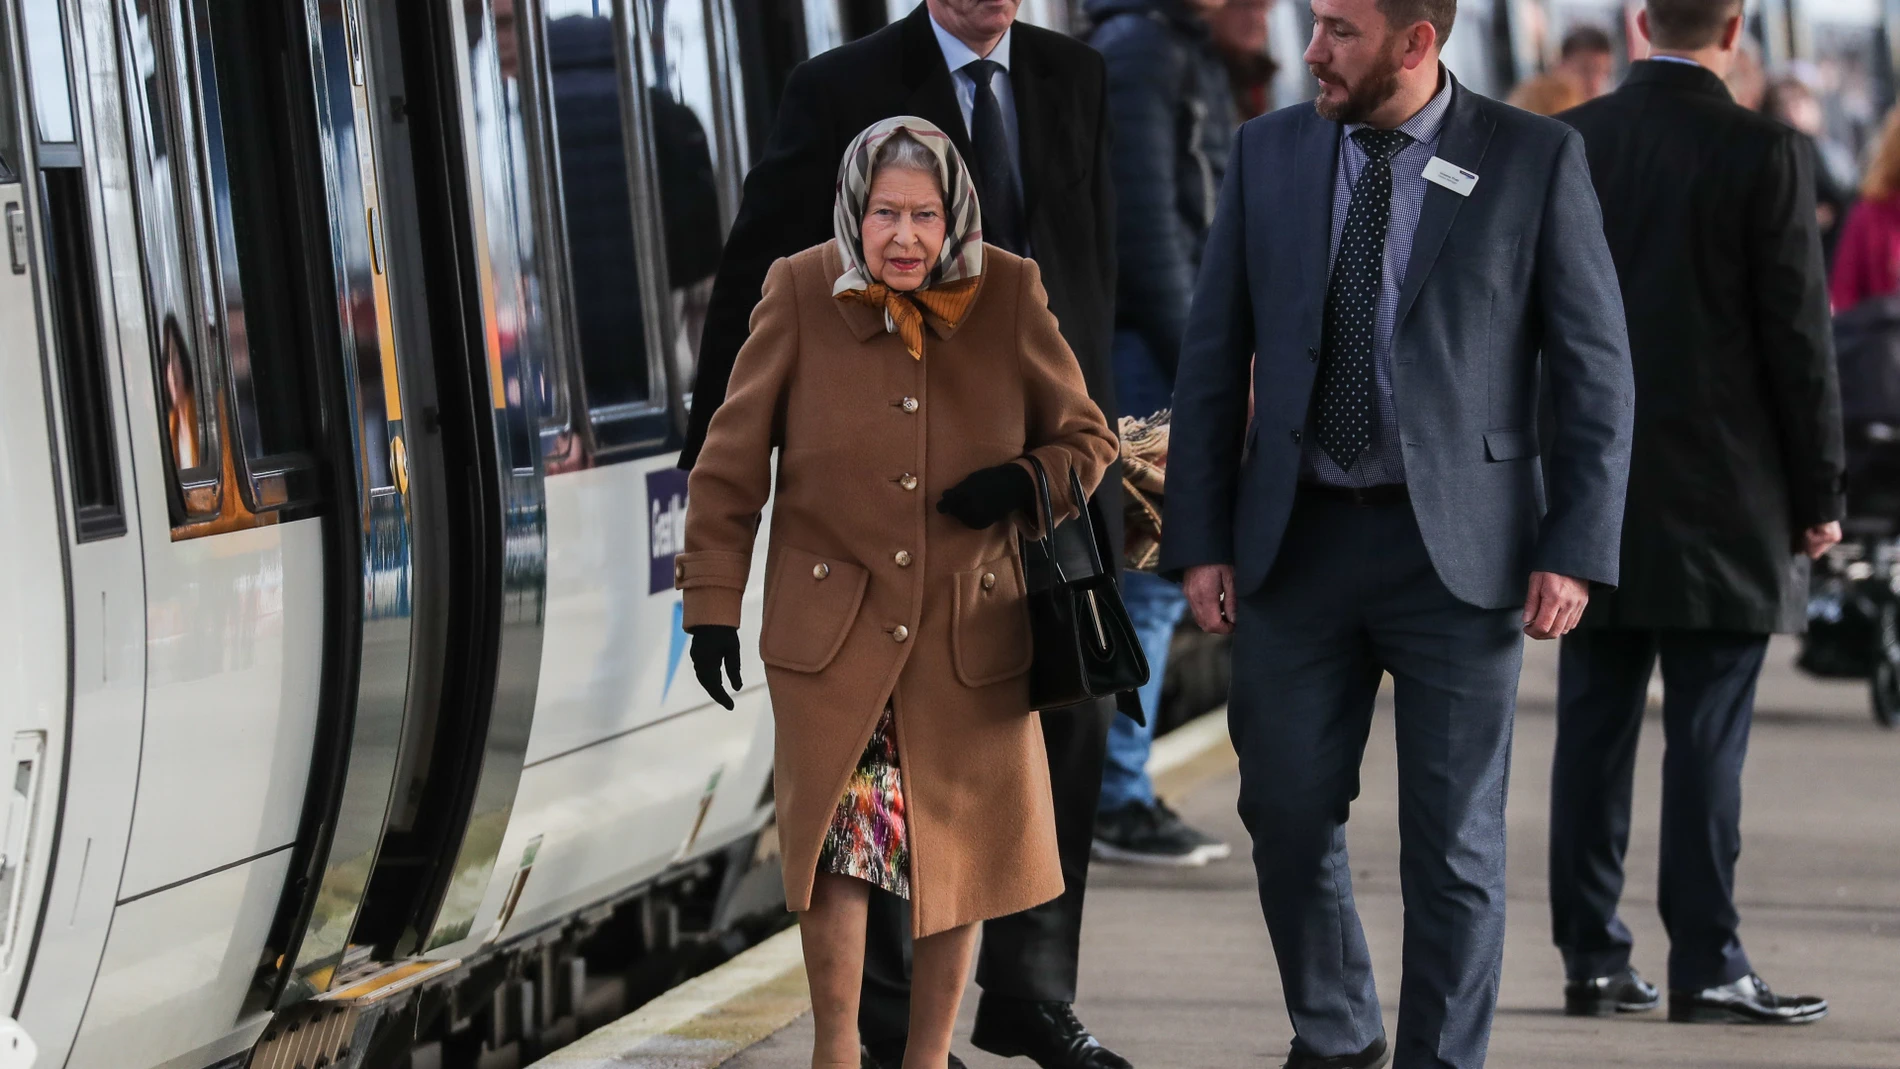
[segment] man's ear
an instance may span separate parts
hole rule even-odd
[[[1415,69],[1433,55],[1436,47],[1439,43],[1435,26],[1430,21],[1421,21],[1413,26],[1408,34],[1406,50],[1403,57],[1403,64],[1407,70]]]
[[[1638,11],[1636,17],[1636,25],[1644,41],[1653,44],[1653,38],[1650,31],[1646,8]]]
[[[1743,15],[1739,12],[1727,20],[1720,42],[1720,49],[1725,52],[1732,51],[1737,47],[1743,26]]]

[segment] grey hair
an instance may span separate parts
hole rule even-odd
[[[919,140],[906,129],[898,129],[878,147],[867,185],[874,184],[879,173],[887,169],[902,169],[915,171],[930,176],[937,187],[940,198],[947,197],[936,156]]]

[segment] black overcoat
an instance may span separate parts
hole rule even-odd
[[[1623,295],[1636,383],[1635,430],[1617,590],[1594,595],[1584,625],[1796,632],[1804,626],[1809,565],[1795,549],[1801,530],[1843,516],[1843,449],[1837,374],[1832,353],[1811,159],[1793,130],[1734,104],[1721,78],[1698,66],[1656,60],[1639,62],[1616,92],[1559,116],[1582,133]]]

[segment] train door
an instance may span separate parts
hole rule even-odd
[[[0,3],[0,212],[6,221],[0,264],[0,329],[8,339],[9,381],[0,402],[0,604],[6,607],[0,622],[0,765],[5,771],[0,823],[0,1013],[34,1019],[54,1058],[62,1057],[97,963],[104,934],[91,923],[99,897],[79,892],[101,885],[86,872],[110,871],[105,856],[124,843],[137,750],[144,620],[134,489],[127,477],[127,436],[103,290],[97,283],[99,220],[103,213],[98,159],[84,124],[83,79],[75,77],[65,15],[58,4]],[[40,1028],[28,977],[61,996],[63,1017]],[[92,760],[72,762],[73,747],[83,747]]]

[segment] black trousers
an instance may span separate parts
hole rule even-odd
[[[985,993],[1023,1000],[1073,1002],[1076,996],[1080,933],[1095,816],[1110,718],[1116,714],[1113,700],[1043,715],[1042,723],[1055,805],[1058,845],[1066,890],[1060,898],[1029,910],[985,922],[975,978]],[[861,1037],[868,1043],[907,1036],[911,966],[911,917],[907,901],[873,888],[870,909],[859,1019]]]
[[[1729,983],[1752,971],[1739,939],[1733,895],[1735,865],[1740,852],[1741,775],[1768,635],[1741,632],[1610,630],[1578,630],[1561,640],[1558,733],[1552,779],[1549,872],[1554,939],[1564,958],[1570,980],[1615,974],[1630,964],[1632,936],[1617,914],[1629,835],[1634,760],[1652,669],[1661,661],[1665,741],[1658,906],[1669,937],[1668,982],[1670,989],[1693,990]]]

